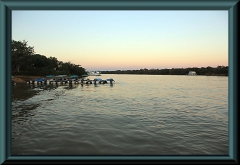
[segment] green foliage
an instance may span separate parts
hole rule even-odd
[[[45,76],[51,74],[57,75],[58,74],[64,74],[68,75],[71,74],[75,74],[80,76],[86,73],[85,69],[81,67],[78,65],[72,64],[71,62],[67,62],[65,63],[61,61],[58,61],[56,57],[51,57],[47,58],[46,56],[38,54],[34,54],[34,48],[27,45],[27,43],[25,40],[21,41],[16,41],[12,40],[12,73],[15,74],[33,75],[38,76]]]
[[[186,75],[190,72],[188,71],[194,71],[198,74],[196,75],[203,75],[212,76],[216,75],[221,76],[228,76],[228,66],[219,66],[215,68],[209,66],[205,68],[203,67],[199,68],[195,67],[191,68],[181,68],[163,69],[151,69],[149,70],[145,68],[144,69],[136,70],[125,70],[107,71],[101,71],[101,73],[106,74],[140,74],[157,75]]]
[[[11,44],[12,48],[11,50],[12,54],[12,67],[13,71],[18,72],[20,71],[20,68],[24,65],[25,65],[26,60],[31,56],[34,55],[34,47],[32,47],[28,46],[27,41],[23,40],[24,41],[16,41],[12,40],[12,46]]]

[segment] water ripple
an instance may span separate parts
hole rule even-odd
[[[117,75],[111,75],[114,79],[119,80],[113,85],[106,84],[88,85],[74,85],[74,87],[64,86],[40,88],[42,89],[32,97],[26,96],[24,100],[15,99],[12,103],[12,153],[23,155],[29,154],[66,155],[158,155],[166,155],[170,154],[181,155],[192,154],[209,155],[213,154],[224,155],[228,153],[228,97],[227,88],[228,80],[223,78],[213,77],[204,78],[206,77],[171,76]],[[31,91],[31,88],[25,91]]]

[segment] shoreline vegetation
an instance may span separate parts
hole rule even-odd
[[[12,75],[27,75],[32,76],[53,75],[76,75],[80,76],[86,74],[86,70],[78,64],[74,64],[69,61],[70,62],[64,62],[60,61],[55,57],[47,57],[43,55],[39,54],[35,54],[34,47],[29,46],[25,40],[21,41],[18,41],[12,40],[11,47],[11,52],[12,62],[11,60],[12,68]]]
[[[149,70],[145,68],[146,69],[134,70],[125,70],[107,71],[101,71],[101,74],[125,74],[144,75],[188,75],[189,71],[196,71],[198,77],[199,76],[228,76],[228,66],[219,66],[215,68],[209,67],[203,68],[205,67],[197,68],[184,68],[186,69],[180,68],[164,69],[158,70],[160,69],[151,69]],[[23,75],[12,75],[12,81],[14,81],[16,83],[25,83],[28,81],[43,77],[47,77],[45,76],[41,76]]]
[[[39,54],[35,54],[34,47],[28,46],[27,41],[23,40],[24,41],[18,41],[12,40],[11,48],[12,60],[12,81],[18,83],[29,81],[38,78],[45,77],[48,75],[76,75],[80,77],[87,74],[86,69],[82,67],[78,64],[74,64],[70,62],[64,62],[60,61],[55,57],[48,57]],[[145,69],[147,68],[136,70],[125,70],[105,71],[101,71],[101,74],[130,74],[153,75],[188,75],[189,72],[192,71],[196,72],[197,75],[214,76],[228,76],[228,66],[218,66],[215,68],[209,66],[207,67],[203,67],[199,68],[195,67],[189,68],[183,68],[161,69]]]
[[[132,74],[151,75],[189,75],[187,74],[191,71],[195,71],[197,75],[208,76],[228,76],[228,66],[218,66],[214,68],[209,66],[207,67],[203,67],[199,68],[195,67],[189,68],[181,68],[163,69],[146,69],[146,68],[138,70],[125,70],[107,71],[101,71],[101,74]]]

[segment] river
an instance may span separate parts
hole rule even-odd
[[[113,85],[107,84],[92,84],[57,85],[40,86],[23,84],[19,83],[12,87],[12,155],[228,155],[228,77],[214,76],[194,76],[152,75],[133,75],[103,74],[101,78],[112,78],[116,81]],[[90,76],[91,80],[96,77]]]

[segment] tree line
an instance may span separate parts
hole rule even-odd
[[[43,55],[39,54],[35,54],[34,47],[29,46],[27,42],[28,41],[22,40],[24,41],[18,41],[12,40],[11,46],[12,60],[12,74],[15,75],[27,75],[42,76],[54,74],[52,75],[58,75],[62,74],[67,75],[74,74],[80,76],[84,74],[86,74],[86,72],[85,68],[81,67],[80,65],[74,64],[70,62],[64,62],[60,61],[55,57],[49,57],[49,58]]]
[[[197,75],[217,76],[228,76],[228,66],[221,66],[213,67],[207,66],[209,67],[203,67],[199,68],[197,67],[181,68],[163,69],[147,69],[147,68],[136,70],[124,70],[106,71],[101,71],[102,74],[139,74],[158,75],[188,75],[189,71],[195,71]]]

